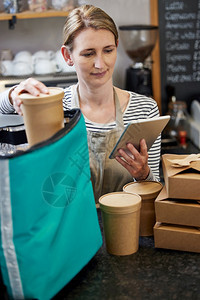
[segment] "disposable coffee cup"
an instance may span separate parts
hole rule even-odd
[[[42,93],[38,96],[34,96],[28,93],[24,93],[19,96],[22,102],[22,109],[25,127],[28,143],[30,147],[38,143],[48,139],[54,135],[57,132],[64,127],[64,116],[62,98],[63,100],[64,93],[63,89],[51,87],[49,90],[49,94],[44,94]]]
[[[141,197],[136,194],[131,194],[123,192],[112,192],[104,195],[100,197],[99,201],[102,217],[104,234],[106,246],[108,253],[121,256],[133,254],[138,251],[139,245],[139,231],[140,217]]]
[[[155,224],[156,220],[155,213],[155,208],[154,203],[156,198],[163,187],[163,186],[160,182],[154,181],[141,181],[139,182],[132,182],[127,184],[123,187],[123,191],[127,192],[128,193],[136,193],[140,195],[142,200],[140,214],[140,236],[152,236],[153,234],[153,228]]]

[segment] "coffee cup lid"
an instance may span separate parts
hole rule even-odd
[[[39,96],[35,96],[28,93],[23,93],[19,95],[20,100],[21,98],[22,103],[25,103],[27,106],[28,104],[32,105],[36,104],[34,105],[45,103],[47,100],[48,98],[48,102],[59,100],[63,98],[64,96],[64,92],[62,88],[56,87],[49,87],[48,90],[49,90],[49,94],[40,93],[40,95]]]
[[[109,193],[104,195],[100,197],[99,202],[101,210],[106,211],[104,212],[111,213],[121,214],[130,213],[139,210],[141,206],[141,197],[137,194],[122,192],[112,192],[114,193]]]
[[[157,195],[159,193],[163,186],[160,182],[154,181],[139,181],[137,182],[132,182],[127,184],[123,187],[123,191],[130,193],[136,193],[140,195],[143,199],[153,197]]]

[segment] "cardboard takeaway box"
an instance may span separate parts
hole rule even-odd
[[[196,227],[189,227],[178,225],[173,225],[161,223],[157,222],[154,227],[154,238],[155,248],[161,248],[175,250],[194,252],[200,253],[200,229]]]
[[[167,154],[163,154],[162,157],[162,164],[164,179],[167,191],[168,197],[171,198],[185,199],[200,200],[200,160],[196,161],[192,161],[189,166],[181,167],[174,167],[172,162],[168,161],[175,159],[184,159],[189,155],[181,155]]]
[[[193,200],[168,198],[166,187],[165,185],[164,187],[158,196],[155,201],[155,205],[156,223],[154,226],[154,238],[155,248],[161,248],[175,250],[194,252],[200,253],[200,202]]]
[[[154,203],[155,207],[156,221],[159,222],[171,224],[200,227],[200,203],[197,201],[188,200],[184,199],[174,199],[168,198],[166,188],[166,186],[164,186],[160,193],[157,197]]]

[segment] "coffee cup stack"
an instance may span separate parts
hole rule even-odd
[[[115,192],[106,194],[100,197],[99,202],[102,216],[104,233],[107,252],[115,255],[129,255],[137,252],[139,245],[139,236],[153,236],[153,228],[156,223],[154,202],[157,196],[163,187],[161,183],[156,181],[140,181],[138,182],[132,182],[125,185],[122,192]]]

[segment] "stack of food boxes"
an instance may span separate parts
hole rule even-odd
[[[162,157],[162,163],[165,185],[155,201],[156,223],[154,227],[154,239],[156,248],[162,248],[185,251],[198,252],[200,253],[200,154],[184,155],[178,155],[164,154]]]

